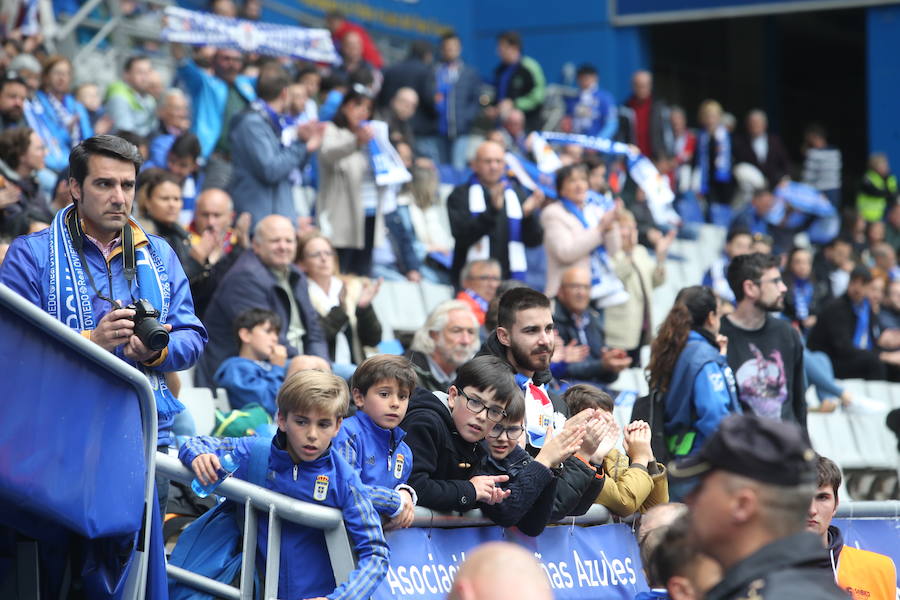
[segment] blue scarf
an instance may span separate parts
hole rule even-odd
[[[873,349],[873,341],[871,338],[869,330],[870,314],[870,307],[868,299],[864,299],[858,304],[853,304],[853,310],[857,319],[856,327],[854,332],[853,341],[854,347],[858,349],[869,350]]]
[[[476,292],[467,287],[464,291],[479,307],[484,313],[488,312],[490,303]]]
[[[453,88],[457,81],[459,74],[459,70],[458,66],[450,63],[442,63],[438,68],[436,72],[436,90],[439,95],[439,99],[436,103],[435,107],[438,114],[438,121],[439,133],[444,136],[448,135],[449,131],[449,98]]]
[[[591,288],[598,286],[601,282],[603,277],[603,265],[607,265],[608,257],[605,248],[601,245],[595,248],[592,252],[591,263]],[[587,220],[581,208],[571,201],[565,198],[561,198],[560,201],[567,211],[574,215],[581,223],[585,229],[589,229],[593,226]]]
[[[509,84],[512,76],[519,67],[520,62],[516,62],[507,66],[501,73],[498,81],[496,98],[498,101],[509,98]]]
[[[717,144],[714,162],[715,171],[714,176],[716,182],[724,183],[731,181],[731,148],[730,136],[724,126],[719,125],[714,133]],[[712,137],[705,129],[698,134],[698,150],[700,161],[700,193],[706,195],[709,191],[711,181],[709,170],[709,147]]]
[[[66,224],[66,215],[75,208],[71,206],[58,212],[51,223],[50,248],[50,285],[45,312],[74,330],[93,330],[97,324],[94,316],[86,270],[87,266],[82,264]],[[159,322],[165,323],[168,315],[171,291],[168,276],[164,265],[151,243],[135,249],[137,290],[132,290],[134,297],[145,298],[160,311]],[[136,368],[143,372],[148,379],[156,401],[157,412],[161,420],[168,420],[184,410],[184,406],[172,395],[166,384],[164,374],[137,363]]]
[[[510,273],[510,277],[517,280],[524,281],[527,270],[527,262],[524,244],[522,240],[522,220],[523,216],[519,200],[515,190],[511,185],[509,180],[504,176],[504,204],[507,218],[508,234],[507,254]],[[470,214],[475,215],[485,212],[489,200],[485,198],[484,188],[474,174],[469,181],[469,205]],[[491,257],[491,241],[490,236],[486,235],[471,246],[467,254],[467,262],[475,260],[484,260]]]
[[[809,309],[812,302],[813,294],[813,284],[808,280],[798,278],[794,280],[794,290],[793,290],[795,306],[795,312],[798,319],[803,320],[809,316]]]

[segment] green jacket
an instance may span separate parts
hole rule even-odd
[[[884,177],[870,169],[864,175],[857,198],[857,209],[865,220],[869,222],[882,220],[889,201],[893,202],[897,197],[898,187],[896,178],[892,173]]]

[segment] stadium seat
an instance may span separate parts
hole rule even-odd
[[[427,315],[423,302],[422,292],[418,284],[407,281],[384,281],[380,291],[373,301],[374,308],[382,325],[390,327],[392,333],[401,332],[414,332],[425,322]]]
[[[425,312],[429,313],[437,306],[443,302],[452,299],[454,296],[452,286],[437,284],[423,281],[420,285]]]
[[[195,365],[189,368],[182,371],[177,372],[181,385],[181,389],[191,388],[195,387],[194,381]]]
[[[215,427],[215,403],[211,389],[207,388],[187,388],[182,390],[178,400],[186,407],[186,409],[190,412],[195,424],[197,435],[210,435]]]
[[[868,468],[873,469],[894,470],[898,467],[896,441],[895,437],[886,426],[884,414],[868,414],[864,415],[849,415],[848,421],[857,441],[857,445],[861,452]]]
[[[214,395],[214,399],[215,409],[228,414],[232,409],[228,396],[228,391],[224,388],[216,388]]]

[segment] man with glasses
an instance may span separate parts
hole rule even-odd
[[[728,268],[727,277],[737,302],[733,314],[722,318],[720,332],[728,338],[728,362],[736,377],[738,395],[742,404],[758,415],[797,423],[806,428],[805,380],[803,362],[803,344],[798,334],[787,321],[772,317],[769,313],[783,310],[786,288],[778,268],[779,262],[775,256],[757,253],[734,257]]]
[[[460,279],[460,290],[456,299],[466,302],[470,307],[478,320],[479,325],[484,326],[486,313],[487,313],[491,302],[495,297],[502,279],[502,273],[500,263],[495,259],[485,259],[483,260],[476,260],[466,263],[461,272]]]
[[[563,361],[553,365],[554,376],[573,381],[583,381],[597,385],[602,388],[616,380],[620,372],[631,365],[632,360],[623,349],[607,348],[600,314],[590,306],[591,273],[587,268],[573,267],[564,272],[556,298],[553,319],[566,350]]]

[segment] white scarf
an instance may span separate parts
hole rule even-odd
[[[527,270],[525,247],[521,239],[521,223],[523,216],[521,205],[518,196],[513,188],[507,184],[504,190],[505,209],[510,228],[508,247],[509,270],[512,278],[522,280]],[[483,187],[477,180],[469,188],[469,210],[472,215],[483,213],[487,208]],[[486,235],[470,247],[467,254],[467,262],[489,259],[491,255],[491,239]]]

